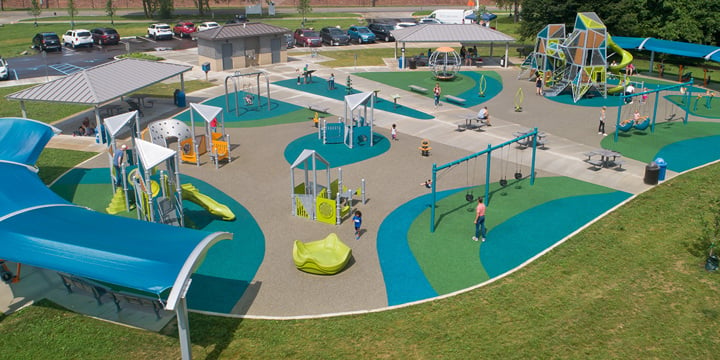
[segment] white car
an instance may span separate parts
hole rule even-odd
[[[217,22],[203,22],[197,27],[198,31],[202,31],[207,30],[214,28],[216,28],[220,26]]]
[[[68,46],[75,48],[79,46],[83,46],[92,47],[93,45],[92,33],[88,30],[82,29],[76,29],[74,30],[68,30],[63,36],[63,45]]]
[[[395,24],[395,28],[396,30],[403,29],[409,27],[416,26],[417,24],[413,22],[400,22]]]
[[[9,78],[9,68],[8,64],[5,59],[4,59],[0,57],[0,80],[8,80]]]
[[[168,24],[162,23],[153,24],[148,27],[147,31],[148,37],[155,40],[166,39],[172,39],[173,35],[174,35],[172,29]]]

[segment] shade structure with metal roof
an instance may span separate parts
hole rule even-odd
[[[396,58],[398,43],[402,43],[403,50],[406,43],[414,43],[423,42],[427,43],[436,42],[442,43],[447,42],[468,44],[487,43],[505,43],[505,67],[507,63],[509,43],[516,41],[513,37],[491,28],[475,24],[423,24],[419,25],[391,31],[396,40]]]
[[[113,61],[90,68],[82,70],[52,81],[7,95],[6,99],[21,101],[35,101],[98,105],[103,104],[151,85],[191,70],[192,66],[128,58]]]
[[[102,105],[151,85],[179,75],[182,89],[184,92],[184,84],[183,73],[191,70],[192,66],[145,60],[127,58],[113,61],[67,75],[61,78],[7,95],[8,100],[20,101],[22,112],[22,117],[27,118],[28,116],[25,106],[26,101],[66,103],[94,105],[96,124],[102,124],[98,107]]]
[[[51,270],[63,272],[156,295],[164,301],[166,310],[175,310],[178,318],[179,335],[183,360],[191,358],[185,295],[191,282],[191,275],[201,264],[210,248],[219,241],[232,239],[232,234],[224,232],[207,232],[152,223],[99,213],[66,201],[52,191],[40,180],[34,165],[43,148],[58,129],[34,120],[15,118],[0,118],[0,192],[0,258]]]

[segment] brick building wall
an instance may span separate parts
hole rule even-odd
[[[463,6],[467,6],[467,0],[375,0],[376,6],[380,7],[387,6],[414,6],[418,7]],[[311,0],[311,6],[318,7],[340,6],[345,7],[349,6],[354,7],[370,7],[373,0],[351,0],[350,2],[341,0]],[[221,0],[217,2],[211,0],[210,5],[212,9],[233,8],[237,8],[244,9],[245,6],[253,4],[255,2],[243,0]],[[82,9],[95,9],[102,10],[105,8],[106,0],[75,0],[76,7],[80,8],[80,15],[82,15]],[[43,9],[60,9],[57,15],[66,15],[64,9],[67,8],[67,0],[43,0]],[[142,0],[114,0],[115,6],[119,9],[124,9],[129,8],[138,9],[142,9]],[[29,8],[32,0],[2,0],[6,9]],[[174,6],[177,8],[195,8],[194,0],[174,0]],[[276,7],[295,7],[298,0],[275,0]],[[489,0],[481,0],[480,3],[487,6],[495,5],[495,1]]]

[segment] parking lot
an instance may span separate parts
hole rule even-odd
[[[135,37],[131,38],[123,38],[118,45],[96,45],[90,48],[75,48],[65,47],[59,52],[48,52],[44,54],[35,49],[28,50],[32,55],[7,59],[10,69],[10,79],[15,80],[47,76],[57,76],[64,75],[113,60],[115,56],[131,52],[139,52],[165,50],[178,50],[196,47],[196,42],[190,39],[182,39],[175,37],[170,40],[157,41],[143,37]]]

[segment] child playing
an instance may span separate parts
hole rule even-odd
[[[396,124],[392,124],[391,135],[392,140],[398,140],[397,135],[397,133]]]
[[[360,211],[356,210],[354,215],[353,217],[353,221],[355,230],[355,234],[356,240],[359,240],[360,234],[360,229],[362,222],[362,215]]]

